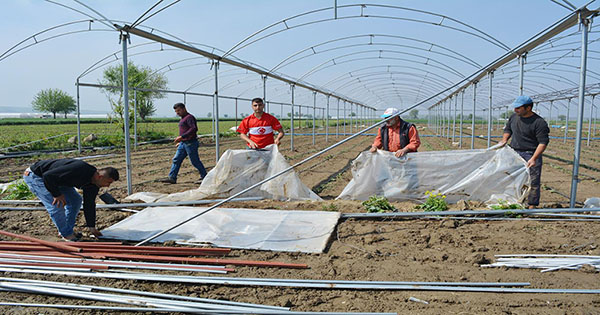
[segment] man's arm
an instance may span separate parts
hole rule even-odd
[[[540,143],[537,147],[532,157],[528,162],[527,160],[527,166],[528,168],[532,167],[536,165],[536,160],[542,155],[545,150],[547,146],[546,144],[542,144]]]
[[[503,133],[503,135],[502,139],[499,143],[501,147],[506,145],[506,144],[510,138],[511,137],[511,133],[505,133],[507,132]]]
[[[406,153],[411,152],[416,152],[421,143],[415,125],[411,126],[408,133],[409,139],[409,143],[403,148],[396,151],[395,156],[398,157],[404,156]]]
[[[83,193],[83,208],[84,216],[86,221],[86,225],[92,234],[97,237],[102,236],[102,235],[96,228],[96,204],[95,200],[98,193],[99,189],[96,185],[90,184],[82,187]]]
[[[278,134],[274,141],[275,144],[278,145],[279,145],[281,140],[284,136],[284,132],[283,128],[281,128],[277,130],[278,132]]]
[[[372,145],[371,144],[370,152],[374,153],[375,152],[380,148],[382,147],[381,134],[381,128],[379,128],[378,131],[378,133]]]
[[[258,145],[253,141],[244,133],[240,133],[240,138],[244,140],[248,145],[249,147],[253,149],[257,149],[258,147]]]

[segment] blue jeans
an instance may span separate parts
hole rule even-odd
[[[169,173],[169,177],[174,180],[177,180],[177,175],[184,159],[189,156],[191,164],[198,170],[202,178],[206,176],[207,172],[203,164],[200,160],[198,154],[198,150],[199,144],[197,139],[186,141],[181,141],[173,158],[173,163],[171,169]]]
[[[531,178],[531,189],[528,196],[528,205],[535,206],[539,205],[541,187],[541,178],[542,164],[543,162],[541,154],[540,156],[536,161],[536,165],[530,168],[529,170]],[[526,162],[533,157],[534,151],[516,151]]]
[[[82,197],[73,187],[63,186],[59,186],[59,191],[65,196],[66,204],[63,208],[52,204],[54,198],[44,185],[43,179],[32,172],[30,172],[28,176],[24,176],[24,180],[30,189],[42,202],[59,232],[61,236],[65,237],[73,234],[73,229],[75,225],[77,216],[80,210],[82,203]]]

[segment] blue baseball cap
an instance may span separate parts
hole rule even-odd
[[[533,103],[532,99],[528,96],[524,95],[520,95],[512,104],[513,108],[516,108],[526,105],[534,104]]]

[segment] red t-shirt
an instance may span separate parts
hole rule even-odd
[[[237,132],[243,134],[247,134],[251,140],[257,144],[259,149],[274,143],[274,136],[273,131],[282,129],[280,122],[273,116],[267,113],[263,113],[260,119],[256,118],[254,114],[249,115],[248,117],[244,118],[237,129]]]

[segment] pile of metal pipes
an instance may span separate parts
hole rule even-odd
[[[32,304],[17,302],[2,302],[0,306],[57,308],[62,309],[89,309],[111,311],[168,312],[226,314],[351,314],[359,314],[357,313],[330,313],[308,312],[293,312],[287,307],[282,307],[249,303],[245,303],[169,294],[87,285],[58,282],[2,277],[0,281],[0,291],[18,292],[27,293],[49,295],[102,302],[130,305],[130,307],[119,307],[104,305],[76,305],[54,304]],[[360,313],[361,314],[390,314],[388,313]]]
[[[0,241],[0,264],[5,267],[34,268],[40,269],[61,268],[75,268],[95,270],[102,270],[125,267],[143,269],[154,269],[149,267],[167,267],[166,264],[148,263],[138,263],[141,262],[165,262],[171,264],[188,264],[198,271],[223,273],[234,270],[222,267],[206,266],[199,268],[197,264],[250,266],[257,267],[308,268],[307,264],[302,264],[217,258],[191,257],[189,256],[223,256],[229,253],[231,249],[219,248],[201,248],[154,246],[134,246],[111,242],[55,242],[42,240],[28,236],[12,233],[0,230],[0,235],[25,240],[23,241]],[[113,261],[119,259],[139,262],[134,264],[123,261]]]
[[[495,255],[497,261],[494,263],[481,265],[481,267],[504,267],[519,268],[542,269],[541,272],[546,272],[564,269],[571,270],[578,270],[584,265],[589,265],[595,268],[596,271],[600,270],[600,256],[572,255],[525,254],[517,254],[513,255]]]

